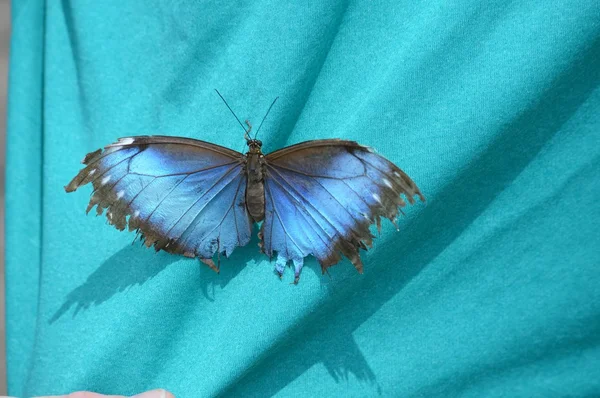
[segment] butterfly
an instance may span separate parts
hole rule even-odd
[[[410,177],[393,163],[357,142],[339,139],[326,139],[307,141],[266,154],[261,151],[262,141],[250,137],[251,124],[246,120],[247,128],[235,117],[243,128],[248,149],[245,154],[211,143],[189,138],[169,136],[137,136],[121,138],[116,142],[86,155],[82,162],[86,166],[65,187],[66,192],[72,192],[89,183],[94,187],[86,212],[96,207],[97,214],[102,215],[106,209],[107,222],[120,230],[136,231],[147,247],[198,259],[218,272],[221,255],[229,256],[236,247],[249,244],[254,223],[262,223],[258,234],[260,250],[270,258],[276,256],[275,271],[281,278],[287,264],[292,262],[295,276],[294,283],[298,283],[305,258],[311,254],[319,261],[323,273],[346,256],[361,274],[364,269],[358,250],[371,248],[373,237],[370,227],[375,223],[381,231],[381,216],[394,222],[401,207],[425,198]],[[217,266],[214,261],[215,254],[220,259]]]

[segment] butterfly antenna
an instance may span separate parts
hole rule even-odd
[[[247,135],[248,131],[244,125],[237,116],[224,98],[221,94],[216,88],[215,90],[216,92],[230,111],[235,118],[246,133]]]
[[[255,138],[254,136],[255,140],[264,122],[271,110],[275,103],[278,99],[280,97],[276,97],[271,104],[261,122],[255,134]]]

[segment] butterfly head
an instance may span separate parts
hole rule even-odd
[[[251,139],[247,138],[247,144],[249,147],[249,152],[252,153],[261,153],[262,142],[260,140],[256,139]]]

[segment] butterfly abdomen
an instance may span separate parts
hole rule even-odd
[[[246,204],[248,212],[255,222],[263,221],[265,212],[264,172],[264,160],[263,156],[260,152],[256,153],[250,152],[247,154],[246,169],[247,178],[246,195]]]

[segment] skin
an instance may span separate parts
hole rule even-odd
[[[50,396],[36,397],[39,398],[127,398],[126,396],[118,395],[106,395],[90,392],[81,391],[65,395],[55,396]],[[163,389],[156,389],[132,396],[132,398],[175,398],[173,394]]]

